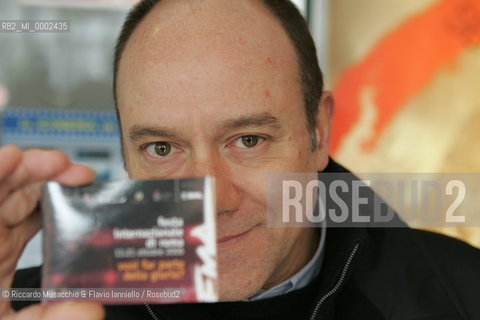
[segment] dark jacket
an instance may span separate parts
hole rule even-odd
[[[317,319],[321,320],[338,319],[350,319],[435,320],[458,319],[471,320],[480,319],[480,251],[460,241],[441,235],[405,227],[403,228],[328,228],[324,259],[320,275],[306,288],[279,297],[253,302],[234,302],[213,304],[161,305],[151,306],[151,311],[143,305],[133,306],[107,306],[107,319],[177,319]],[[17,272],[13,287],[40,287],[40,271],[38,267]],[[346,172],[343,168],[332,162],[327,169],[333,172]],[[28,304],[16,302],[12,305],[17,309]]]

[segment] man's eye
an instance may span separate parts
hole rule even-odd
[[[243,148],[252,148],[256,146],[265,139],[261,137],[254,135],[245,135],[247,136],[243,136],[237,139],[234,144],[238,147]]]
[[[157,143],[152,143],[148,145],[145,149],[147,153],[154,157],[165,157],[169,155],[172,151],[173,148],[171,144],[166,142],[155,142]]]

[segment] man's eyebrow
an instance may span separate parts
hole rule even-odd
[[[129,129],[129,136],[132,141],[137,141],[147,137],[162,137],[171,138],[177,135],[172,131],[164,127],[144,127],[136,126],[137,125],[133,126]]]
[[[224,129],[236,129],[248,127],[257,127],[268,126],[277,129],[281,128],[279,119],[269,113],[261,113],[224,121],[220,126]],[[129,136],[132,141],[138,141],[148,137],[155,137],[172,138],[177,136],[175,132],[167,128],[158,126],[148,127],[134,125],[129,130]]]
[[[257,127],[268,126],[277,129],[281,128],[279,119],[267,112],[265,113],[241,117],[236,119],[228,120],[222,123],[221,126],[224,129],[237,129],[247,127]]]

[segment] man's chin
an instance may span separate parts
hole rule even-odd
[[[219,301],[239,301],[247,299],[257,293],[262,287],[265,281],[261,274],[255,274],[255,268],[248,271],[242,270],[230,270],[231,272],[223,272],[220,269],[219,280]]]
[[[220,301],[239,301],[244,300],[254,295],[261,289],[268,279],[271,272],[271,258],[268,249],[271,247],[264,233],[260,232],[260,228],[255,229],[225,245],[225,248],[218,250],[218,262]]]
[[[246,291],[239,288],[232,288],[224,289],[220,288],[219,301],[223,302],[240,301],[244,300],[254,295],[257,291],[255,290]]]

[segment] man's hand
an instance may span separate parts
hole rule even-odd
[[[55,150],[30,150],[23,152],[15,146],[0,147],[0,288],[9,288],[12,284],[17,262],[26,244],[40,228],[41,223],[38,205],[41,193],[42,184],[47,181],[56,181],[69,186],[77,186],[92,182],[94,178],[94,172],[87,167],[71,163],[63,152]],[[0,319],[102,319],[104,310],[99,305],[91,303],[58,303],[47,305],[38,305],[27,308],[18,313],[12,312],[9,301],[0,301]]]

